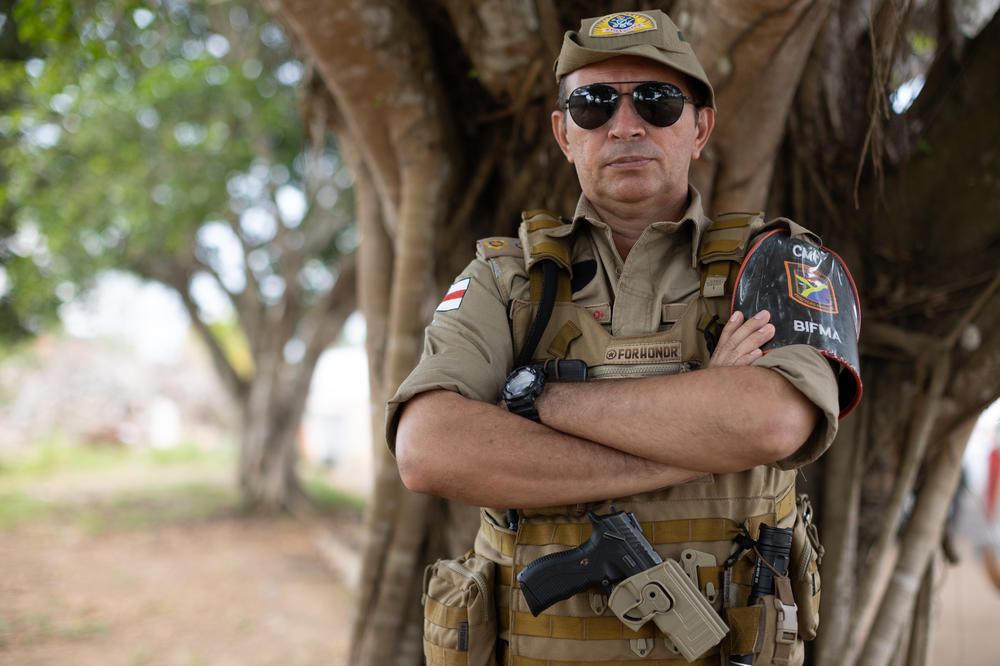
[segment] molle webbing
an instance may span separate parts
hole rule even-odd
[[[425,640],[423,644],[425,652],[433,664],[443,664],[446,666],[468,666],[468,651],[460,651],[435,645]]]
[[[754,224],[763,222],[763,213],[727,213],[715,219],[704,233],[700,244],[698,256],[701,274],[701,292],[703,297],[714,298],[731,294],[740,265],[743,261]]]
[[[428,596],[424,599],[425,611],[425,618],[430,621],[441,626],[453,629],[457,629],[460,623],[467,623],[469,619],[468,607],[447,606]]]
[[[459,631],[462,624],[468,625],[468,609],[464,607],[450,607],[442,604],[430,597],[426,597],[424,601],[425,607],[425,623],[429,621],[452,630]],[[436,645],[425,638],[423,642],[424,650],[430,653],[431,663],[440,664],[447,666],[467,666],[469,652]]]
[[[424,651],[432,663],[448,666],[468,666],[469,662],[469,653],[442,647],[438,645],[424,641]]]
[[[576,640],[628,640],[636,638],[654,638],[657,634],[657,626],[653,623],[649,623],[634,631],[625,626],[618,617],[613,616],[585,618],[544,614],[534,617],[530,613],[518,612],[512,614],[502,613],[499,618],[501,629],[510,629],[512,623],[515,634],[545,638],[558,638]]]
[[[713,567],[698,567],[698,586],[704,590],[708,582],[714,583],[718,590],[724,571],[724,567],[720,565]],[[515,577],[525,566],[510,567],[503,565],[498,565],[497,574],[497,579],[500,584],[517,589],[520,587]],[[742,566],[742,560],[733,568],[733,582],[748,586],[752,583],[752,568],[748,566]],[[500,621],[504,621],[503,614]]]
[[[542,660],[509,655],[509,647],[505,647],[502,663],[514,666],[679,666],[683,665],[700,666],[716,666],[720,663],[718,654],[710,654],[689,663],[678,654],[676,660],[655,659],[651,660],[632,660],[625,662],[619,660],[607,661],[586,661],[574,660],[570,661],[550,660]]]
[[[699,518],[645,522],[639,522],[645,537],[654,545],[662,545],[709,541],[731,541],[740,531],[740,523],[726,518]],[[589,521],[585,523],[557,524],[544,524],[528,523],[520,527],[517,541],[518,545],[557,545],[575,547],[583,543],[590,537],[591,525]],[[775,525],[795,511],[795,493],[790,489],[777,503],[775,512],[758,515],[747,518],[747,525],[752,535],[756,533],[761,523]],[[515,535],[498,530],[490,521],[484,518],[481,522],[482,534],[498,552],[505,557],[514,556]]]

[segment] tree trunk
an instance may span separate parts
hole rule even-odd
[[[298,457],[298,419],[290,420],[284,416],[287,406],[266,395],[257,401],[252,394],[242,408],[239,466],[239,483],[245,498],[253,504],[267,509],[295,511],[301,509],[305,498],[301,489],[295,467]],[[268,393],[268,386],[254,386],[258,393]]]
[[[940,543],[948,508],[957,487],[961,472],[961,462],[966,443],[975,425],[974,421],[956,431],[949,439],[948,447],[938,456],[933,468],[917,499],[916,506],[899,548],[900,556],[874,625],[859,661],[860,666],[887,666],[894,655],[900,633],[912,614],[916,597],[933,552]]]

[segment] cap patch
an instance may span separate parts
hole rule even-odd
[[[607,15],[595,21],[590,29],[589,36],[594,37],[611,37],[631,34],[648,30],[653,30],[657,28],[655,21],[648,14],[626,12]]]

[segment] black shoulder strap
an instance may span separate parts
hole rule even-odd
[[[520,367],[529,363],[546,328],[551,317],[556,299],[559,277],[559,268],[553,259],[543,259],[538,262],[537,266],[542,270],[542,283],[541,296],[536,314],[528,334],[516,360],[515,367]]]
[[[545,230],[562,226],[565,222],[551,211],[540,209],[523,211],[520,236],[524,246],[525,262],[529,275],[531,301],[538,303],[536,313],[516,360],[515,367],[529,364],[551,318],[556,301],[571,301],[570,270],[570,245],[567,239],[552,240],[544,235]]]

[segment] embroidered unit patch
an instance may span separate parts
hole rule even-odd
[[[589,37],[611,37],[657,29],[656,23],[648,14],[626,12],[608,15],[595,21],[590,30]]]
[[[814,268],[801,263],[784,261],[788,280],[789,295],[792,300],[804,306],[830,314],[836,314],[838,310],[834,291],[828,277]]]
[[[459,308],[470,283],[470,278],[465,278],[454,283],[448,290],[442,301],[436,309],[437,312],[442,312],[454,310]]]
[[[498,249],[506,247],[507,242],[499,239],[494,239],[486,242],[487,246]]]

